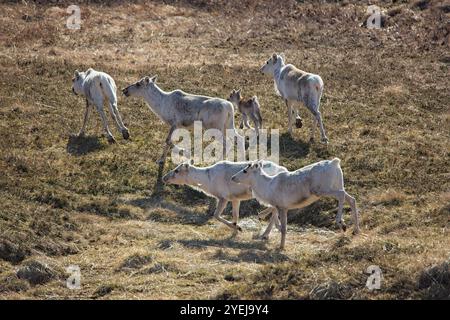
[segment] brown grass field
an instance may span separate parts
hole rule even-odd
[[[450,72],[450,3],[446,1],[370,1],[384,9],[383,29],[368,29],[363,26],[369,1],[253,1],[197,0],[191,1],[80,1],[82,25],[80,31],[66,28],[68,1],[0,1],[0,299],[450,299],[450,182]],[[338,203],[326,198],[305,209],[289,212],[286,251],[278,251],[280,232],[274,231],[269,242],[254,239],[262,227],[255,214],[263,208],[254,200],[241,204],[241,225],[244,231],[234,238],[224,225],[212,219],[211,199],[189,187],[157,186],[158,160],[168,127],[151,113],[143,100],[119,96],[119,109],[130,131],[132,141],[124,141],[108,119],[118,143],[108,146],[97,112],[92,113],[86,139],[75,138],[81,126],[85,100],[71,93],[71,79],[75,69],[84,70],[90,67],[110,73],[120,89],[146,75],[158,74],[160,87],[226,98],[233,88],[242,88],[245,95],[258,94],[266,128],[280,128],[280,163],[293,170],[322,159],[341,158],[347,191],[356,197],[362,215],[361,234],[342,233],[333,225]],[[287,133],[287,112],[283,101],[274,93],[272,80],[259,72],[259,68],[273,52],[284,52],[287,62],[322,76],[325,86],[321,107],[330,144],[308,143],[310,119],[305,108],[299,109],[306,126],[295,130],[293,139]],[[383,274],[380,290],[370,291],[365,287],[369,265],[379,265]],[[67,266],[78,265],[81,270],[81,289],[71,290],[66,287]],[[344,215],[349,224],[351,219],[347,206]],[[175,166],[168,160],[164,172]]]

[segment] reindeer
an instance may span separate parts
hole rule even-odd
[[[176,128],[190,128],[194,125],[194,121],[202,121],[203,128],[208,129],[212,128],[220,130],[223,134],[224,152],[226,152],[226,132],[228,128],[233,131],[244,151],[244,138],[236,132],[234,120],[234,109],[232,103],[223,99],[197,95],[189,94],[179,90],[168,92],[163,91],[156,83],[157,76],[151,77],[147,76],[121,90],[126,97],[132,96],[136,96],[144,98],[150,108],[161,120],[169,125],[170,129],[166,139],[162,156],[158,161],[159,164],[163,164],[167,156],[170,147],[172,146],[171,137]]]
[[[292,117],[295,111],[297,118],[296,124],[298,128],[302,126],[302,120],[298,115],[298,111],[294,105],[296,101],[303,103],[313,116],[310,141],[313,142],[315,130],[318,123],[320,130],[322,143],[328,143],[328,139],[326,135],[320,111],[320,101],[323,90],[323,81],[319,75],[314,74],[303,71],[290,64],[286,65],[282,56],[274,53],[261,68],[261,72],[270,75],[274,78],[274,85],[276,93],[281,96],[284,100],[288,109],[288,114],[289,132],[292,137]]]
[[[114,143],[116,142],[112,134],[109,129],[103,107],[104,101],[107,101],[110,111],[111,116],[116,124],[118,129],[122,134],[124,139],[129,139],[129,131],[123,123],[119,112],[117,106],[116,86],[112,77],[105,73],[90,68],[85,72],[75,71],[75,75],[72,80],[72,92],[76,95],[84,95],[86,99],[86,106],[83,124],[78,136],[83,136],[85,133],[86,126],[89,116],[91,105],[94,104],[100,115],[107,137],[109,143]]]
[[[232,102],[234,106],[238,109],[242,116],[241,121],[239,126],[241,130],[245,124],[245,128],[251,128],[248,122],[249,117],[252,120],[255,126],[256,135],[259,136],[259,128],[262,128],[262,122],[263,120],[261,115],[259,102],[256,96],[254,96],[247,100],[243,99],[241,95],[241,89],[237,90],[233,89],[230,95],[228,100]]]
[[[287,227],[287,211],[290,209],[301,208],[308,206],[322,197],[329,196],[338,199],[338,212],[336,218],[336,222],[345,232],[346,226],[342,218],[344,202],[348,202],[351,207],[353,217],[354,229],[354,234],[359,233],[359,223],[358,212],[355,199],[344,190],[343,174],[340,165],[340,159],[335,158],[332,160],[326,160],[311,164],[298,170],[291,172],[282,172],[272,176],[267,175],[261,168],[261,163],[257,162],[249,164],[239,172],[232,176],[231,181],[251,188],[256,199],[261,203],[277,209],[281,222],[281,243],[280,248],[284,250]]]
[[[219,200],[214,215],[214,217],[235,231],[243,231],[237,224],[239,216],[240,201],[249,200],[254,198],[250,187],[232,182],[231,177],[241,170],[247,167],[250,162],[237,162],[221,161],[211,166],[202,168],[193,165],[192,159],[190,162],[184,162],[168,173],[162,178],[163,182],[168,184],[187,185]],[[271,229],[274,223],[279,226],[278,214],[272,206],[263,211],[258,215],[261,220],[265,215],[273,214],[268,226],[262,237],[267,239]],[[260,162],[262,170],[268,175],[274,175],[281,172],[287,172],[286,168],[269,161],[264,160]],[[232,204],[232,208],[233,222],[228,221],[220,216],[230,200]]]

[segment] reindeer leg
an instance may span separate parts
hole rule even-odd
[[[338,200],[338,211],[336,217],[336,223],[339,227],[341,230],[345,232],[347,227],[342,216],[343,216],[343,207],[345,199],[346,192],[344,190],[340,190],[338,191],[333,191],[323,192],[316,194],[319,196],[327,196],[335,198]]]
[[[236,225],[221,217],[221,214],[225,208],[228,201],[224,199],[219,199],[217,207],[214,213],[214,217],[219,221],[223,223],[229,227],[234,230],[236,230]]]
[[[267,227],[263,234],[261,236],[262,239],[267,240],[269,239],[269,236],[273,227],[274,223],[276,223],[278,220],[278,212],[276,208],[271,207],[263,211],[267,211],[269,212],[265,214],[272,214]]]
[[[290,103],[286,98],[285,101],[288,111],[288,131],[291,136],[292,136],[292,108]]]
[[[281,222],[281,239],[280,250],[284,250],[285,246],[287,230],[287,212],[288,210],[284,208],[277,208],[278,210]]]
[[[104,129],[106,133],[108,142],[111,144],[115,143],[116,141],[110,131],[105,114],[103,107],[103,100],[102,98],[98,98],[95,102],[94,100],[98,113],[99,112],[103,125]]]
[[[240,202],[239,200],[235,200],[233,201],[232,202],[232,208],[233,224],[235,227],[235,231],[242,231],[242,228],[239,226],[237,224],[239,217]]]
[[[176,128],[177,127],[173,125],[170,129],[166,139],[165,141],[165,145],[163,151],[161,158],[156,162],[160,165],[164,164],[170,147],[172,146],[171,137]]]
[[[83,122],[82,127],[78,135],[79,137],[83,137],[84,136],[86,127],[90,112],[91,108],[91,107],[88,100],[86,98],[86,106],[85,111],[84,118]]]
[[[360,232],[359,221],[359,212],[356,206],[356,202],[355,198],[350,195],[346,192],[345,193],[345,199],[347,203],[351,206],[353,221],[354,227],[353,234],[357,234]]]
[[[109,105],[111,116],[115,122],[118,129],[121,132],[124,139],[129,139],[129,132],[128,127],[127,129],[123,123],[123,122],[117,107],[117,103],[116,102],[112,103],[109,103]]]
[[[253,114],[251,114],[250,117],[253,122],[255,126],[256,135],[259,137],[259,127],[258,122],[259,122],[255,115]]]

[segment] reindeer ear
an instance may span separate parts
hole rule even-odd
[[[145,77],[144,78],[144,83],[147,84],[150,82],[150,78],[151,77],[147,76]]]
[[[272,58],[275,63],[277,61],[277,57],[278,57],[276,53],[273,53]]]
[[[190,165],[193,165],[194,163],[194,159],[190,159],[189,162]]]
[[[241,88],[240,88],[235,92],[240,93],[241,93]]]
[[[75,70],[75,77],[78,78],[80,74],[78,70]]]
[[[154,76],[150,78],[151,82],[156,83],[157,77],[157,75]]]

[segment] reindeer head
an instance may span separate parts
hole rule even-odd
[[[143,96],[144,92],[146,91],[148,87],[153,86],[156,82],[157,77],[156,75],[152,77],[147,76],[132,84],[123,89],[122,88],[122,92],[126,97],[133,96]]]
[[[238,106],[242,98],[241,93],[241,89],[237,90],[235,90],[233,89],[228,99],[231,102],[235,105]]]
[[[276,67],[283,62],[283,60],[282,56],[275,53],[265,62],[265,64],[261,67],[260,71],[265,74],[272,75],[274,72]]]
[[[260,173],[262,169],[262,164],[259,160],[248,165],[242,170],[232,176],[231,180],[236,183],[239,183],[245,185],[249,185],[251,184],[252,178],[255,174]]]
[[[73,78],[72,79],[72,91],[75,95],[79,95],[83,94],[83,82],[86,76],[86,73],[84,72],[80,72],[77,70],[76,70]]]
[[[164,176],[162,177],[162,181],[167,184],[172,184],[181,185],[186,184],[189,182],[187,180],[189,172],[190,167],[194,164],[192,158],[189,162],[185,162],[180,164],[176,168],[169,172]]]

